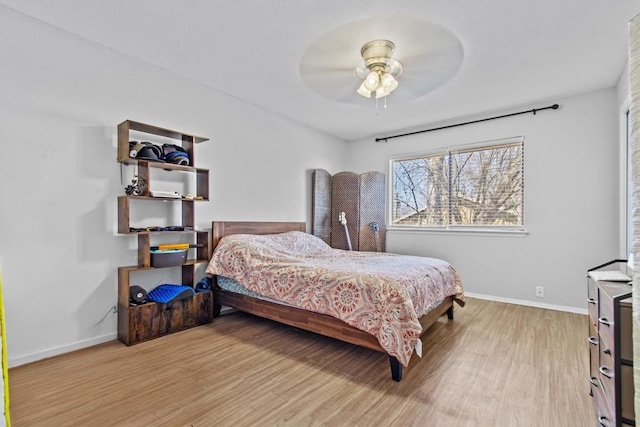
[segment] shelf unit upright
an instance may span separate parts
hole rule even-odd
[[[195,145],[209,140],[201,137],[138,122],[127,120],[118,125],[117,162],[128,165],[137,165],[137,175],[144,184],[139,195],[126,195],[118,197],[118,234],[136,235],[138,240],[137,250],[138,264],[134,266],[123,266],[118,268],[118,339],[126,345],[130,345],[211,322],[213,318],[213,293],[209,291],[196,293],[193,297],[165,303],[150,302],[139,305],[130,305],[131,273],[152,270],[150,253],[152,236],[189,233],[195,235],[196,250],[194,259],[189,259],[181,267],[182,285],[194,288],[197,281],[195,276],[197,264],[209,261],[209,240],[207,231],[195,230],[195,203],[209,200],[209,170],[195,167]],[[181,226],[190,229],[186,231],[132,231],[130,222],[131,200],[148,200],[181,203]],[[131,158],[129,144],[132,131],[172,139],[189,154],[190,166]],[[152,181],[150,172],[152,168],[159,168],[164,170],[195,174],[196,195],[194,199],[152,197],[150,191]]]

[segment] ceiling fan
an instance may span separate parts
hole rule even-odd
[[[419,98],[440,87],[456,75],[463,62],[464,50],[460,41],[451,31],[434,23],[410,17],[390,16],[365,19],[349,23],[325,34],[309,46],[302,56],[299,67],[301,78],[306,86],[324,98],[342,103],[361,104],[371,97],[376,99],[393,94],[390,98],[398,102]]]

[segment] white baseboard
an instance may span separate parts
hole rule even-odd
[[[567,306],[563,306],[543,303],[539,303],[532,301],[526,300],[522,300],[498,297],[487,295],[477,294],[473,293],[465,292],[465,296],[472,298],[494,301],[527,306],[546,309],[554,310],[587,315],[587,308],[579,308]]]
[[[29,354],[8,359],[8,367],[11,368],[67,353],[89,347],[107,342],[112,341],[117,339],[117,332],[108,334],[49,349]],[[473,293],[465,292],[465,296],[473,298],[520,305],[587,315],[587,309],[534,302],[526,300],[520,300]],[[220,314],[225,314],[233,311],[227,308]]]
[[[107,342],[112,341],[117,339],[117,332],[108,334],[92,338],[61,346],[48,349],[25,355],[16,357],[9,357],[7,361],[8,368],[16,367],[22,365],[67,353],[89,347]]]
[[[117,338],[117,333],[111,333],[100,336],[57,347],[52,348],[25,355],[14,357],[8,357],[7,364],[8,368],[11,368],[45,359],[78,350],[116,340]],[[221,314],[228,314],[237,310],[226,306],[221,309]]]

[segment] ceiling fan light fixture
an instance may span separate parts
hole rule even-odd
[[[380,84],[384,89],[386,92],[390,93],[394,91],[398,86],[398,82],[392,75],[388,73],[384,73],[381,78],[380,80]]]
[[[371,71],[367,76],[363,83],[366,88],[370,91],[375,91],[378,86],[380,83],[380,77],[377,71]]]
[[[384,97],[390,94],[391,92],[388,91],[381,85],[376,89],[375,94],[375,98],[379,98]]]
[[[372,90],[367,89],[365,83],[366,85],[366,81],[363,81],[359,88],[358,87],[357,93],[362,96],[369,98],[372,94]]]

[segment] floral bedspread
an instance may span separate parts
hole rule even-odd
[[[453,266],[441,259],[371,252],[352,252],[332,248],[319,238],[306,233],[294,231],[286,233],[269,235],[230,235],[221,239],[206,269],[206,273],[224,276],[235,280],[251,291],[303,309],[336,317],[348,324],[375,336],[388,354],[396,357],[406,367],[414,350],[420,350],[419,337],[422,329],[418,320],[448,296],[453,296],[460,305],[464,305],[464,296],[459,276]]]

